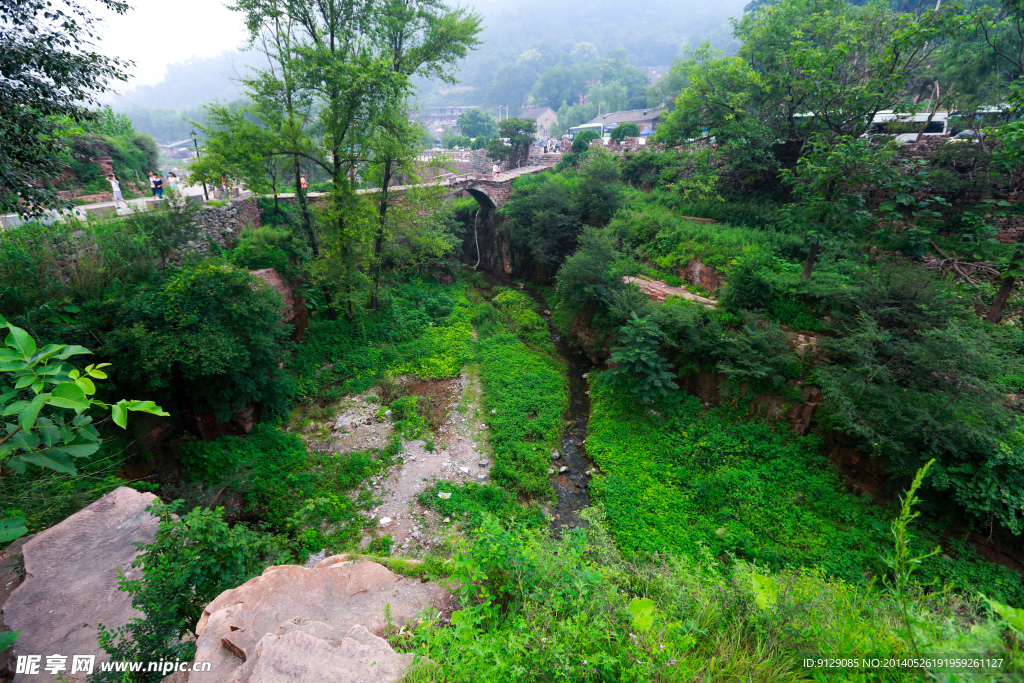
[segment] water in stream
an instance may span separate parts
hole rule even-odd
[[[569,406],[567,416],[568,423],[562,434],[559,457],[551,460],[557,502],[552,527],[556,532],[566,525],[572,528],[586,525],[577,514],[589,504],[588,489],[593,466],[586,455],[585,445],[590,409],[587,374],[595,369],[587,357],[570,350],[555,326],[547,303],[539,291],[531,288],[526,291],[538,304],[547,323],[552,340],[559,353],[566,362],[569,385]],[[559,471],[564,467],[569,469],[563,472]]]
[[[548,304],[541,292],[533,288],[528,288],[524,291],[536,302],[547,324],[551,338],[559,354],[565,362],[569,388],[568,424],[563,431],[557,458],[551,458],[552,479],[557,501],[551,528],[557,533],[564,526],[571,528],[585,526],[585,522],[579,518],[578,513],[590,504],[588,491],[591,473],[595,469],[586,455],[585,446],[590,409],[587,379],[587,374],[596,368],[587,357],[571,350],[564,341],[554,325]],[[521,285],[507,278],[484,271],[485,278],[493,285],[499,285],[515,289],[523,289]]]

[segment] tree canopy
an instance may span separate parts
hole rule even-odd
[[[62,169],[58,156],[65,146],[61,133],[97,115],[89,109],[98,94],[108,91],[110,80],[124,80],[126,62],[98,53],[94,44],[96,19],[84,6],[73,0],[0,0],[0,213],[16,212],[21,215],[37,215],[47,208],[67,206],[55,192],[46,188],[43,181],[59,175]],[[119,0],[99,0],[105,9],[121,14],[128,10],[128,4]]]

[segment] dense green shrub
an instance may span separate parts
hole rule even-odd
[[[730,310],[763,310],[777,297],[773,285],[770,268],[772,259],[768,254],[755,248],[745,250],[735,262],[729,273],[729,277],[720,298],[721,304]]]
[[[556,265],[575,249],[577,236],[586,221],[604,222],[612,215],[618,202],[617,165],[606,155],[598,155],[593,163],[583,165],[578,172],[521,177],[515,180],[515,191],[501,211],[509,218],[512,242],[525,251],[539,264]]]
[[[108,631],[98,623],[100,645],[116,661],[156,662],[161,660],[186,661],[194,657],[195,639],[183,638],[197,623],[204,607],[226,589],[238,586],[282,555],[279,540],[252,531],[241,524],[231,527],[223,520],[221,511],[198,508],[184,514],[177,504],[164,505],[157,503],[149,509],[161,519],[154,542],[140,545],[141,552],[131,565],[141,569],[141,579],[120,578],[120,588],[131,595],[133,607],[143,613],[143,618],[131,619],[126,626]],[[130,680],[157,683],[167,672],[144,672],[129,679],[122,673],[101,675],[97,680],[112,681]]]
[[[286,350],[288,332],[282,320],[282,302],[279,293],[254,279],[246,272],[227,265],[208,263],[168,274],[159,284],[142,286],[121,311],[118,326],[110,335],[103,353],[124,360],[118,364],[119,380],[137,391],[160,396],[165,405],[176,404],[179,409],[189,406],[200,412],[212,411],[225,422],[234,411],[251,404],[270,411],[282,410],[291,391],[292,381],[279,367]]]
[[[290,229],[265,226],[257,228],[250,228],[243,231],[231,255],[232,262],[239,267],[251,270],[274,268],[286,279],[294,282],[299,276],[299,263],[306,257],[308,249],[305,242],[298,238]]]
[[[668,339],[659,326],[649,317],[638,318],[634,313],[631,318],[620,330],[619,345],[612,348],[609,363],[608,377],[615,384],[630,391],[643,402],[649,403],[659,396],[678,387],[673,379],[672,366],[661,356],[660,347],[668,343]]]
[[[612,140],[621,141],[628,137],[639,137],[641,133],[639,126],[635,123],[627,122],[618,125],[612,132],[610,136]]]
[[[788,338],[781,328],[769,321],[759,321],[747,313],[741,328],[728,336],[726,346],[722,351],[716,369],[728,377],[733,387],[745,386],[752,392],[785,393],[786,382],[800,377],[799,363],[789,348]]]
[[[577,134],[573,140],[571,147],[572,151],[577,154],[582,154],[588,151],[590,147],[591,141],[598,139],[601,137],[596,131],[590,130],[586,130]]]

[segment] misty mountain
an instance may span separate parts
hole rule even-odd
[[[476,0],[468,5],[483,16],[482,44],[462,62],[457,86],[423,80],[417,82],[419,107],[450,105],[509,106],[513,115],[527,103],[541,75],[549,70],[596,62],[613,51],[625,50],[625,62],[635,67],[668,67],[684,48],[708,40],[716,47],[729,51],[736,49],[728,17],[741,15],[746,0],[728,0],[712,4],[689,0],[653,0],[628,7],[612,0],[522,0],[513,3],[496,0]],[[130,115],[136,128],[165,141],[178,138],[190,128],[182,119],[183,110],[193,110],[214,100],[233,101],[241,95],[234,82],[249,66],[262,64],[259,54],[227,51],[212,59],[194,59],[169,66],[165,80],[155,85],[135,88],[114,99],[113,107]],[[561,103],[533,97],[536,102],[558,108]],[[197,111],[189,111],[186,117],[195,120]]]

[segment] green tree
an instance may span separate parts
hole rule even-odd
[[[612,140],[621,141],[628,137],[639,137],[641,133],[639,126],[636,123],[629,122],[620,124],[612,131],[611,136]]]
[[[494,135],[497,131],[497,122],[491,115],[478,108],[471,108],[462,113],[456,121],[462,135],[472,138],[483,136],[488,138]]]
[[[536,122],[531,119],[521,119],[517,117],[513,117],[498,123],[498,133],[488,141],[488,157],[504,162],[507,168],[517,168],[526,162],[529,154],[529,149],[536,136]]]
[[[668,339],[658,325],[648,316],[641,318],[634,313],[620,331],[619,345],[612,348],[609,364],[608,376],[614,382],[628,389],[643,402],[652,402],[659,396],[672,389],[677,389],[671,365],[661,356],[660,347],[668,344]]]
[[[596,131],[592,130],[584,130],[576,135],[573,140],[571,150],[577,154],[583,154],[589,150],[591,142],[600,138],[600,134]]]
[[[867,209],[865,197],[869,189],[889,186],[898,172],[895,161],[898,150],[893,142],[874,148],[868,140],[845,137],[830,141],[823,135],[817,135],[808,144],[808,150],[800,159],[794,171],[784,170],[783,176],[793,189],[795,202],[787,207],[791,225],[806,232],[808,243],[808,252],[802,272],[803,279],[811,277],[819,249],[822,244],[845,237],[871,224],[874,219]]]
[[[86,122],[98,116],[89,108],[98,94],[109,91],[110,80],[126,80],[123,71],[126,63],[96,52],[93,44],[96,19],[83,5],[72,0],[0,0],[0,213],[16,212],[22,215],[37,215],[48,207],[64,207],[69,204],[42,184],[42,180],[60,175],[62,169],[58,159],[65,146],[63,139],[65,121]],[[117,0],[99,0],[104,8],[122,14],[128,10],[128,3]]]
[[[584,65],[567,66],[563,65],[555,65],[544,70],[534,84],[531,93],[532,99],[540,104],[545,104],[555,110],[564,103],[578,103],[586,92],[586,74]]]

